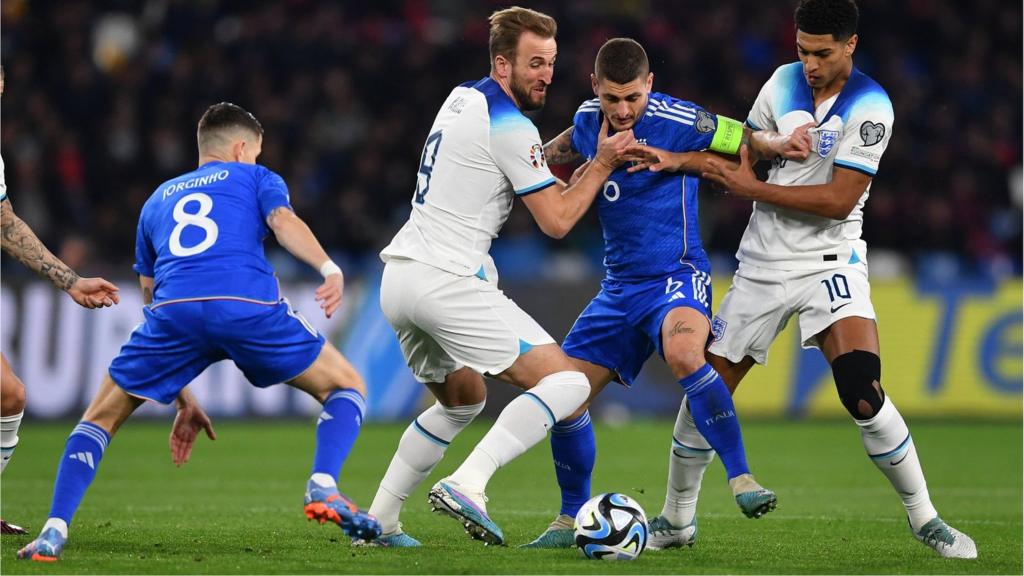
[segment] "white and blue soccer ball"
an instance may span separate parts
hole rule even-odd
[[[592,498],[582,506],[576,516],[574,526],[574,539],[581,552],[586,558],[605,560],[635,560],[647,546],[648,532],[648,524],[644,510],[636,501],[625,495],[617,493],[605,493]]]

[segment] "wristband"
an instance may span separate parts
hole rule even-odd
[[[717,129],[710,145],[709,149],[713,151],[733,155],[737,154],[742,142],[743,130],[743,124],[730,118],[718,115]]]
[[[322,264],[319,269],[320,274],[326,279],[329,276],[335,274],[341,274],[342,272],[339,266],[329,259]]]

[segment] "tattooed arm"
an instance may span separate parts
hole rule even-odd
[[[143,275],[139,275],[139,280],[142,292],[144,305],[148,305],[152,303],[154,298],[154,278]]]
[[[571,145],[574,128],[571,126],[553,139],[544,145],[543,152],[546,160],[549,165],[558,165],[571,163],[576,161],[580,158],[580,154],[572,149]]]
[[[69,267],[48,250],[24,221],[15,214],[9,199],[4,199],[0,204],[0,234],[2,234],[2,249],[27,267],[69,294],[81,307],[92,308],[109,306],[119,302],[118,287],[101,278],[81,278]]]
[[[48,250],[24,221],[15,214],[9,199],[4,199],[0,205],[0,214],[2,222],[2,249],[27,267],[48,280],[62,290],[69,290],[80,277]]]

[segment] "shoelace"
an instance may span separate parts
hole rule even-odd
[[[955,542],[955,537],[949,530],[947,526],[943,524],[929,530],[923,537],[926,542],[933,543],[942,543],[951,547]]]

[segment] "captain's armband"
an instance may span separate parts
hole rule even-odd
[[[710,145],[709,150],[726,154],[733,155],[737,154],[741,145],[744,131],[742,123],[733,119],[719,115],[717,117],[717,128]]]

